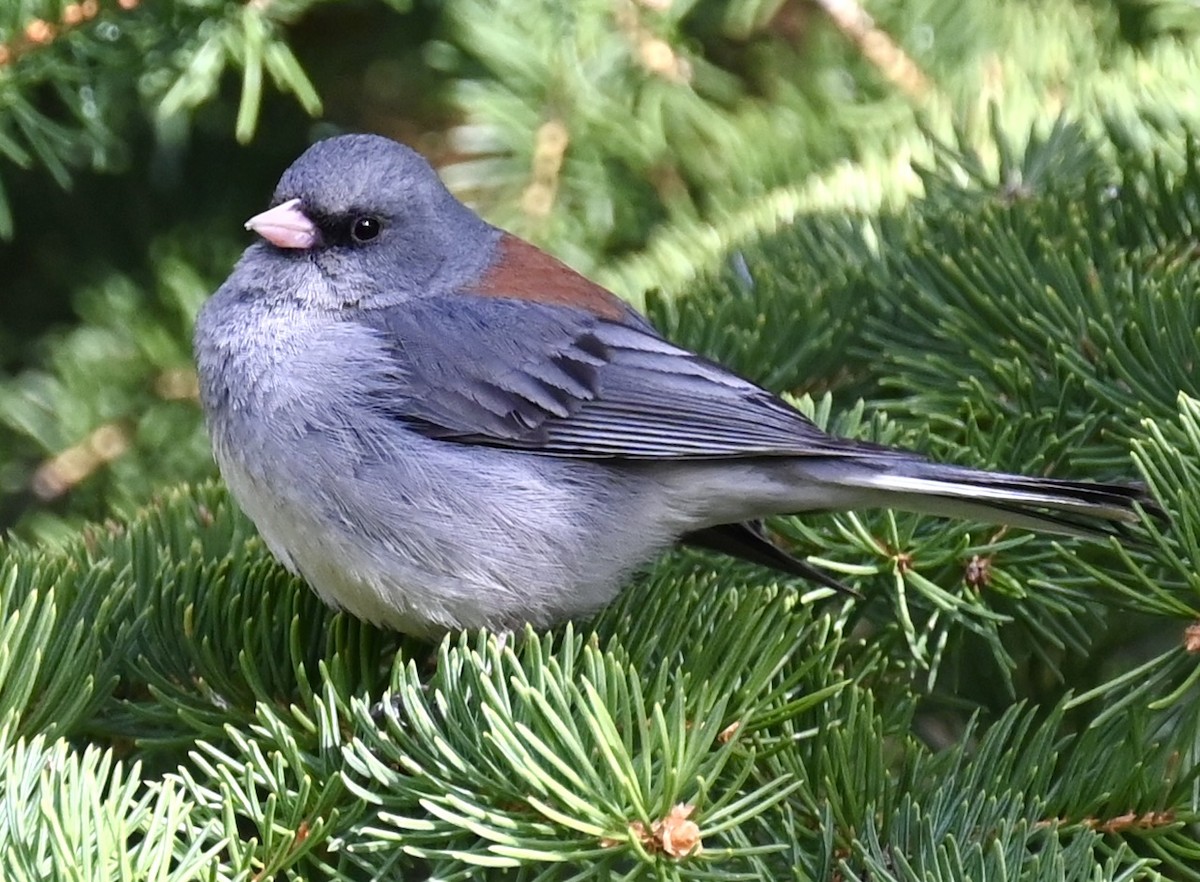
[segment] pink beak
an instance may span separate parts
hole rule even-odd
[[[318,232],[316,227],[300,208],[300,198],[290,200],[252,217],[245,224],[246,229],[252,230],[272,244],[280,248],[295,249],[306,249],[312,247],[318,239]]]

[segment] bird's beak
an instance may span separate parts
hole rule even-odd
[[[272,244],[280,248],[293,249],[306,249],[312,247],[317,241],[318,231],[314,223],[300,208],[300,198],[290,200],[252,217],[245,224],[245,229],[252,230]]]

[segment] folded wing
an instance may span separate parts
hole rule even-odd
[[[775,395],[701,357],[668,343],[638,318],[618,322],[566,307],[469,295],[431,298],[383,310],[369,310],[357,317],[378,333],[393,357],[389,370],[372,385],[372,404],[431,437],[563,456],[660,460],[769,456],[916,457],[910,454],[829,435]]]

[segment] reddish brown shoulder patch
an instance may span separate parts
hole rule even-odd
[[[608,319],[620,320],[625,317],[629,308],[620,298],[572,269],[540,249],[510,234],[505,234],[499,241],[494,261],[478,283],[468,289],[482,296],[516,299],[579,308]]]

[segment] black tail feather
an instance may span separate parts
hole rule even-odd
[[[773,543],[767,535],[761,521],[748,521],[739,523],[717,525],[688,533],[681,539],[681,543],[715,551],[823,585],[839,592],[857,597],[861,594],[818,568],[788,553]]]

